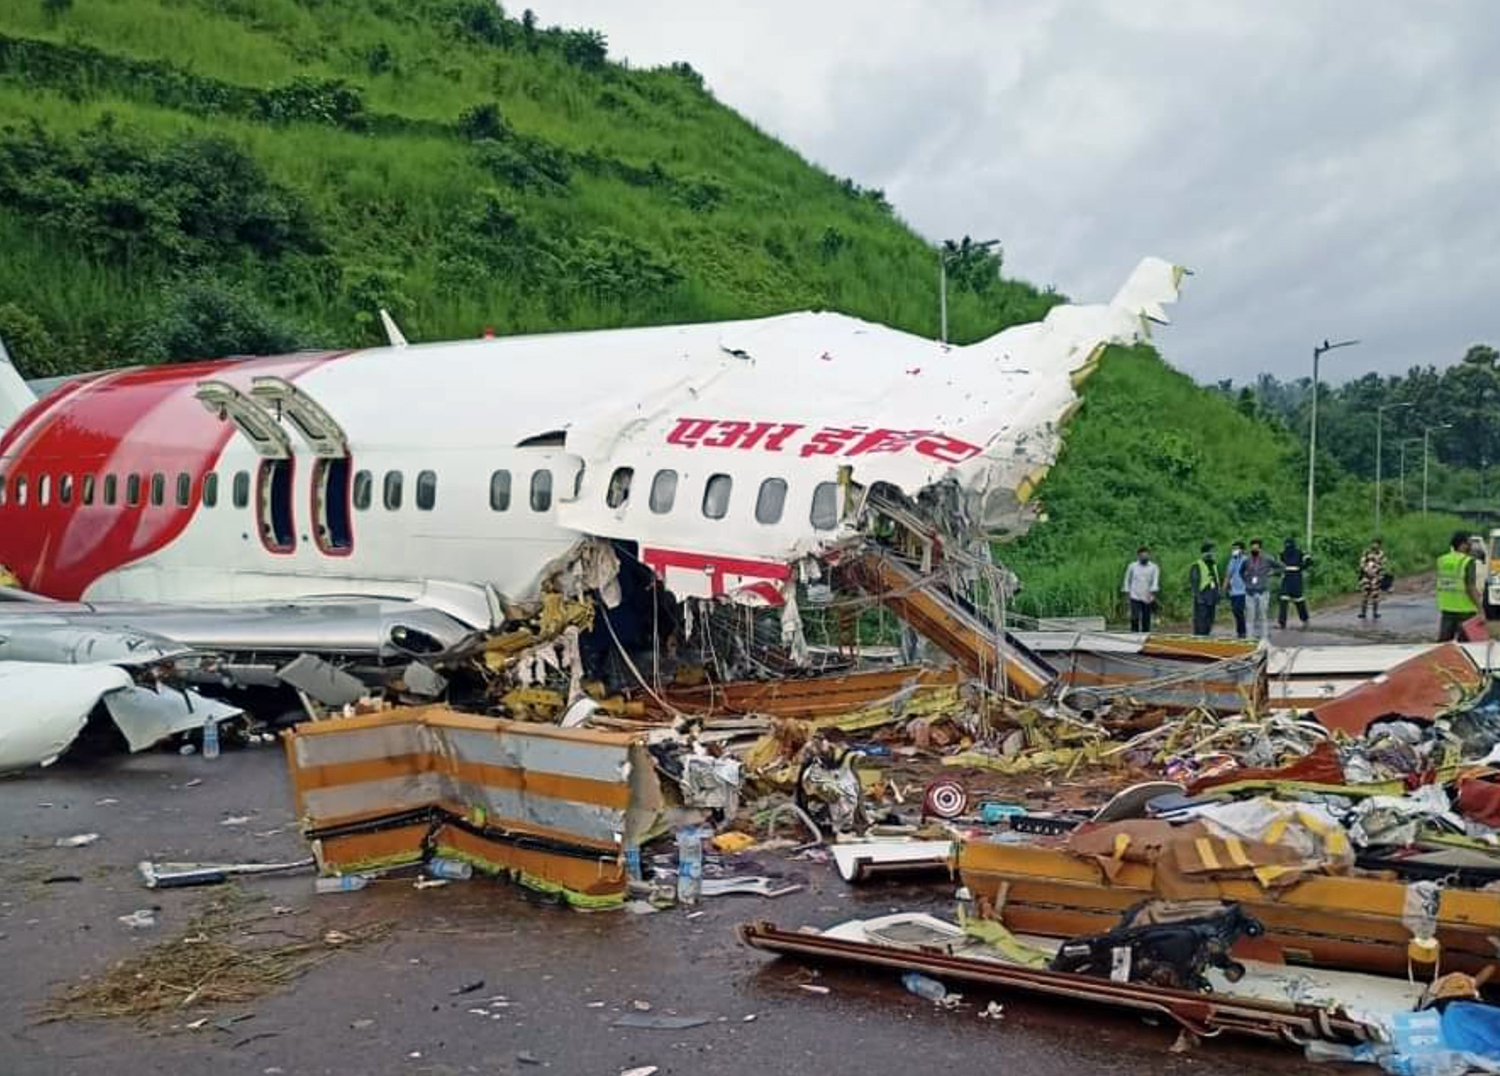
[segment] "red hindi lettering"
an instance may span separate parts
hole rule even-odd
[[[751,427],[749,423],[741,421],[720,421],[715,424],[715,428],[719,431],[714,438],[705,438],[702,442],[703,447],[722,448],[742,448],[747,446],[740,443],[750,431]]]
[[[902,431],[881,428],[871,431],[854,444],[845,455],[852,456],[874,453],[899,453],[910,447],[919,439],[930,436],[933,431],[924,430]]]
[[[769,452],[780,452],[784,444],[791,436],[804,428],[803,424],[791,423],[783,423],[776,427],[776,431],[769,436],[765,443],[765,450]]]
[[[708,420],[688,418],[679,418],[674,429],[666,436],[667,443],[691,448],[698,447],[701,441],[716,424],[714,420]]]
[[[984,449],[976,445],[948,435],[930,434],[923,437],[915,443],[915,449],[919,454],[951,464],[959,464],[980,455]]]
[[[864,427],[839,428],[835,427],[825,427],[812,435],[807,444],[803,445],[799,455],[804,458],[819,455],[836,455],[842,452],[850,442],[866,431]]]

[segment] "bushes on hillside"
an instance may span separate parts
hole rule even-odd
[[[294,193],[270,181],[254,159],[225,138],[187,135],[161,145],[107,121],[73,136],[53,136],[36,125],[0,129],[0,202],[19,208],[41,226],[98,257],[121,264],[145,260],[170,265],[218,262],[248,254],[268,258],[295,251],[314,253],[323,248],[307,207]]]
[[[248,290],[208,279],[183,281],[169,290],[165,306],[153,322],[144,329],[140,343],[141,359],[175,361],[247,354],[275,354],[293,351],[302,343],[296,330],[266,310]]]

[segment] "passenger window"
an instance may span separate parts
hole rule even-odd
[[[611,508],[618,508],[625,504],[628,500],[633,477],[633,467],[619,467],[614,472],[610,480],[606,498],[607,505]]]
[[[37,501],[40,506],[45,506],[50,503],[51,485],[51,476],[44,474],[37,479]]]
[[[757,522],[766,525],[773,525],[779,522],[783,514],[787,488],[785,480],[778,478],[769,478],[762,482],[758,493],[755,514]]]
[[[58,489],[59,503],[65,505],[72,504],[74,488],[74,480],[71,474],[65,473],[59,476]]]
[[[838,522],[838,484],[833,482],[824,482],[817,485],[814,491],[809,521],[816,530],[834,530]]]
[[[92,506],[95,499],[95,476],[92,474],[85,474],[81,480],[81,503],[85,506]]]
[[[361,511],[368,510],[372,501],[373,478],[371,472],[367,470],[361,470],[355,473],[353,491],[353,504],[356,509]]]
[[[127,476],[126,485],[126,504],[133,507],[139,505],[141,500],[141,478],[139,474],[133,473]]]
[[[245,508],[249,505],[250,483],[250,476],[248,471],[238,471],[234,476],[232,493],[233,507],[238,508]]]
[[[164,503],[165,495],[165,476],[158,472],[152,475],[150,489],[150,497],[152,506],[160,506]]]
[[[18,506],[26,506],[28,497],[27,480],[26,475],[20,475],[15,478],[15,501]]]
[[[725,474],[713,474],[708,480],[705,486],[702,508],[704,516],[711,519],[722,519],[727,514],[732,486],[732,478]]]
[[[216,472],[209,472],[204,477],[202,489],[202,502],[205,508],[214,508],[217,503],[217,489],[218,481]]]
[[[190,475],[184,472],[179,472],[176,479],[176,502],[179,507],[186,507],[190,502],[192,481]]]
[[[397,510],[401,507],[402,499],[403,476],[401,472],[392,470],[386,473],[384,478],[383,495],[383,503],[385,508],[389,510]]]
[[[112,506],[117,503],[117,476],[113,474],[109,474],[104,477],[103,492],[104,505]]]
[[[435,505],[436,477],[435,471],[426,470],[419,472],[417,477],[415,502],[418,510],[431,511]]]
[[[498,470],[493,472],[490,480],[489,503],[492,510],[497,511],[505,511],[509,509],[511,498],[511,473],[507,470]]]
[[[678,473],[674,470],[664,469],[658,471],[654,477],[649,500],[649,507],[654,514],[665,514],[670,512],[673,506],[678,482]]]
[[[551,507],[553,478],[551,470],[536,470],[531,477],[530,498],[530,504],[533,511],[538,512],[545,512]]]

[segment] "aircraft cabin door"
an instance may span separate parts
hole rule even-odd
[[[195,396],[209,411],[223,420],[232,421],[261,458],[253,503],[256,516],[256,529],[265,548],[272,553],[287,554],[295,551],[295,521],[293,497],[294,461],[290,439],[271,414],[260,403],[231,385],[220,381],[199,382]]]
[[[285,417],[316,456],[311,483],[311,507],[314,536],[318,550],[326,555],[347,555],[353,548],[351,487],[353,468],[347,437],[341,427],[326,409],[300,388],[283,378],[261,375],[252,380],[251,395],[278,419]]]

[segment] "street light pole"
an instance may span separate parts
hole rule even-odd
[[[940,342],[946,346],[948,337],[947,317],[946,280],[946,270],[947,258],[945,253],[940,248],[939,253],[940,283]]]
[[[1319,361],[1323,353],[1342,347],[1352,346],[1360,342],[1352,339],[1330,344],[1326,339],[1322,344],[1315,346],[1313,353],[1312,398],[1310,433],[1308,485],[1306,516],[1305,552],[1310,554],[1312,549],[1314,519],[1316,442],[1317,438],[1317,416],[1319,389]]]
[[[1382,440],[1383,412],[1388,409],[1398,409],[1413,406],[1410,402],[1377,405],[1377,432],[1375,490],[1374,536],[1379,539],[1381,532],[1381,518],[1383,493],[1382,476],[1383,444]]]
[[[1445,423],[1424,427],[1423,444],[1423,477],[1422,512],[1424,516],[1428,513],[1428,500],[1429,450],[1430,432],[1435,429],[1439,430],[1450,428],[1451,424]]]
[[[962,246],[950,244],[947,249],[941,243],[938,248],[940,279],[940,342],[946,346],[948,339],[948,327],[946,285],[946,268],[950,257],[973,251],[988,252],[1000,244],[1000,240],[996,239],[974,242],[965,237]]]

